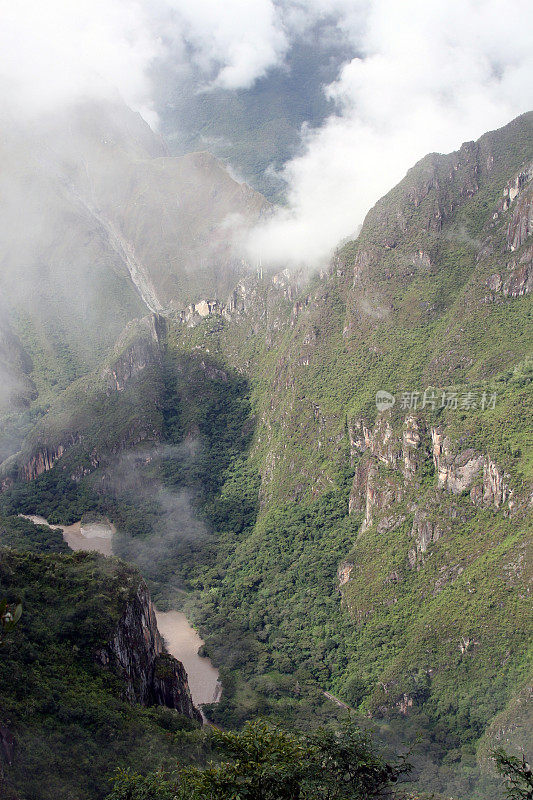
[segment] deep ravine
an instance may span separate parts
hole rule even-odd
[[[220,698],[221,688],[218,671],[208,658],[198,656],[198,651],[204,643],[198,633],[189,623],[184,613],[176,610],[160,611],[155,608],[158,629],[164,640],[168,652],[182,663],[186,671],[193,702],[197,706],[207,703],[217,702]],[[51,526],[44,517],[36,515],[20,515],[34,523],[62,529],[64,540],[73,551],[94,551],[106,556],[113,556],[112,541],[115,528],[110,522],[86,523],[77,522],[69,526]]]

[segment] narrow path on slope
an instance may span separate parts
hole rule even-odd
[[[351,711],[355,712],[355,709],[338,698],[329,692],[327,691],[323,691],[323,695],[338,706],[347,710],[347,711]]]

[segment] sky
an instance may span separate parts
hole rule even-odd
[[[246,246],[251,259],[279,265],[323,265],[340,241],[355,234],[371,206],[429,151],[447,152],[533,108],[533,3],[525,0],[357,0],[171,0],[0,0],[0,96],[7,113],[17,118],[36,119],[80,98],[112,96],[116,91],[155,128],[159,125],[154,103],[153,68],[157,61],[171,56],[185,76],[194,73],[198,92],[245,89],[284,65],[295,41],[323,20],[350,43],[358,56],[340,65],[335,80],[322,88],[334,105],[332,114],[318,126],[302,125],[300,153],[284,165],[281,175],[287,186],[287,204],[251,234]]]

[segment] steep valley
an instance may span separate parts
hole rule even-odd
[[[220,695],[220,687],[218,671],[214,668],[209,659],[199,656],[198,652],[204,643],[182,612],[172,610],[163,612],[153,607],[158,630],[169,653],[181,662],[186,671],[192,700],[197,707],[217,701]],[[52,526],[41,516],[21,516],[37,525],[43,525],[52,529],[61,530],[63,539],[71,550],[78,552],[98,553],[109,558],[113,555],[113,539],[116,532],[113,525],[106,519],[82,524],[78,522],[68,526]]]
[[[127,323],[151,311],[183,309],[203,292],[225,297],[244,269],[232,245],[235,236],[268,212],[269,204],[261,195],[231,177],[224,165],[207,153],[192,153],[179,158],[169,157],[164,143],[138,115],[118,100],[79,102],[36,125],[17,123],[7,115],[1,126],[0,245],[0,365],[3,387],[0,396],[0,414],[4,422],[0,447],[16,449],[34,420],[71,382],[102,364]],[[32,419],[21,421],[20,410],[27,410]]]
[[[3,563],[29,583],[41,564],[68,584],[82,581],[94,630],[101,588],[118,575],[133,586],[139,574],[121,561],[71,554],[45,531],[25,529],[15,515],[40,515],[56,526],[108,517],[116,528],[115,554],[139,568],[159,609],[184,611],[197,627],[224,686],[220,702],[205,707],[210,720],[227,729],[258,716],[302,730],[343,719],[346,712],[323,692],[339,697],[387,749],[412,746],[413,791],[471,800],[497,796],[501,789],[488,754],[494,746],[530,747],[530,622],[532,467],[531,461],[533,226],[533,114],[528,114],[449,155],[428,155],[369,212],[358,238],[341,246],[321,274],[239,274],[221,243],[220,274],[196,269],[203,245],[191,255],[194,273],[163,267],[177,247],[171,219],[163,219],[155,237],[128,204],[113,221],[134,245],[158,298],[150,315],[134,293],[106,334],[106,346],[48,395],[39,413],[32,416],[42,379],[21,358],[10,360],[26,417],[0,465]],[[156,150],[154,160],[127,166],[127,186],[159,217],[176,182],[217,178],[228,190],[223,207],[242,202],[253,218],[267,211],[262,199],[219,173],[206,154],[170,161]],[[154,709],[142,712],[147,727],[134,747],[148,750],[141,768],[152,769],[171,758],[176,746],[193,747],[185,732],[193,725]],[[100,204],[110,219],[116,175],[93,177]],[[33,537],[49,555],[19,555]],[[107,756],[123,761],[125,743],[111,745]],[[47,607],[50,593],[43,588],[42,597],[27,609]],[[31,352],[36,365],[46,349],[40,341]],[[90,570],[96,573],[98,593],[92,596]],[[104,797],[95,787],[81,797]],[[162,745],[166,725],[174,739]],[[209,239],[212,219],[201,234]]]

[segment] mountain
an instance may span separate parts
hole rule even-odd
[[[533,480],[529,435],[531,416],[531,292],[533,268],[533,114],[527,114],[448,155],[429,154],[369,212],[358,239],[339,248],[327,270],[309,280],[285,272],[261,279],[248,273],[215,302],[195,303],[180,313],[151,314],[130,323],[106,357],[56,396],[40,419],[29,421],[17,452],[1,468],[3,513],[41,513],[63,524],[92,512],[106,513],[118,527],[117,552],[140,566],[159,604],[183,604],[200,627],[210,656],[220,668],[224,689],[221,701],[208,712],[224,728],[258,715],[305,728],[341,717],[344,702],[390,747],[420,737],[413,753],[418,789],[477,800],[499,792],[487,755],[493,745],[527,743],[531,664],[528,656],[531,511]],[[131,217],[115,216],[132,241]]]
[[[0,753],[2,798],[103,797],[108,792],[108,782],[118,764],[153,768],[173,762],[176,739],[185,731],[194,731],[202,717],[193,705],[183,665],[164,652],[150,597],[140,574],[120,561],[86,553],[66,554],[61,534],[23,520],[6,518],[0,521],[0,580],[4,598],[22,600],[24,611],[15,636],[8,636],[2,643],[0,706]]]
[[[204,295],[225,297],[243,268],[232,248],[233,237],[268,209],[268,203],[246,185],[236,182],[219,162],[207,153],[195,153],[179,158],[170,158],[163,142],[136,113],[117,101],[113,103],[83,102],[52,118],[34,124],[14,122],[7,116],[2,125],[0,197],[2,234],[0,287],[5,311],[2,316],[19,340],[31,369],[28,374],[44,403],[79,376],[96,367],[109,351],[127,322],[152,310],[181,308]],[[13,376],[16,386],[25,381],[19,374]]]
[[[217,566],[204,580],[200,613],[210,654],[228,659],[227,630],[249,644],[246,656],[233,660],[234,702],[227,692],[218,712],[228,721],[243,713],[262,713],[263,703],[281,719],[294,702],[294,685],[307,676],[374,719],[386,719],[394,731],[423,731],[420,786],[461,796],[485,796],[475,757],[484,770],[489,742],[528,740],[525,706],[532,669],[527,655],[532,476],[529,434],[531,417],[532,121],[531,113],[448,156],[428,155],[368,215],[358,239],[339,250],[327,274],[299,292],[286,277],[273,286],[247,289],[247,310],[173,331],[176,346],[197,348],[248,375],[255,428],[247,463],[260,474],[260,508],[256,524],[245,532],[223,532]],[[381,389],[396,397],[393,409],[378,411],[374,397]],[[218,496],[236,495],[233,475]],[[243,702],[242,679],[258,693]]]
[[[153,72],[156,108],[161,121],[161,129],[174,156],[206,148],[218,158],[233,165],[247,182],[272,201],[281,199],[287,187],[279,174],[285,163],[300,151],[302,126],[317,128],[335,109],[334,101],[326,97],[323,87],[335,81],[341,66],[356,55],[355,49],[331,18],[316,23],[294,41],[282,65],[269,71],[247,88],[227,89],[212,83],[207,91],[198,91],[198,87],[205,83],[205,73],[191,65],[184,71],[179,53],[170,53],[160,60]]]

